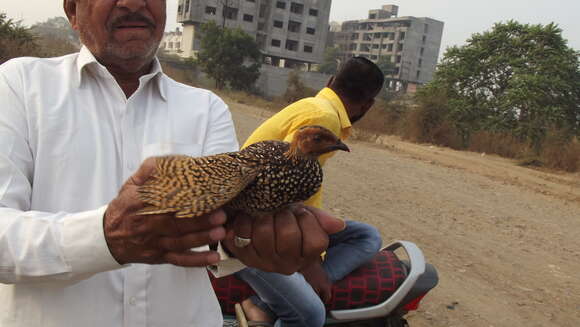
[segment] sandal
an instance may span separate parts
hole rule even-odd
[[[274,325],[268,322],[252,321],[248,321],[245,315],[245,313],[240,303],[236,303],[234,308],[235,308],[236,317],[239,325],[239,327],[273,327]]]

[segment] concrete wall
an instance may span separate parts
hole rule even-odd
[[[261,69],[261,74],[256,84],[257,89],[265,96],[271,98],[281,96],[286,92],[289,74],[293,71],[292,69],[276,67],[267,65],[263,65]],[[301,81],[308,87],[317,90],[322,89],[326,84],[331,76],[329,75],[316,72],[310,72],[300,71],[299,73]]]
[[[293,71],[292,69],[276,67],[264,64],[261,68],[261,74],[255,85],[258,91],[264,96],[268,98],[278,97],[284,95],[287,89],[287,85],[289,74]],[[173,59],[161,58],[160,59],[165,68],[167,74],[183,82],[206,88],[210,88],[215,86],[214,81],[209,78],[203,72],[195,70],[191,67]],[[323,89],[332,75],[324,74],[316,72],[299,71],[300,80],[308,87],[317,90]]]

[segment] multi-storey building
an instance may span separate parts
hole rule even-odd
[[[384,57],[389,58],[395,65],[394,72],[388,76],[391,84],[424,84],[430,81],[433,77],[439,54],[444,23],[437,20],[425,17],[398,17],[398,6],[392,5],[386,5],[380,9],[370,10],[368,19],[348,21],[342,23],[341,31],[335,35],[335,42],[341,50],[341,55],[344,59],[355,56],[364,56],[375,62]]]
[[[195,56],[201,45],[200,25],[213,20],[219,25],[231,28],[240,28],[255,38],[267,61],[274,65],[291,67],[297,64],[305,64],[319,63],[322,59],[328,33],[331,0],[179,0],[177,18],[178,22],[183,23],[183,40],[181,45],[183,56]]]
[[[166,53],[170,54],[181,55],[182,49],[181,51],[182,33],[179,28],[175,28],[177,30],[169,32],[165,32],[160,45],[160,49],[164,50]]]

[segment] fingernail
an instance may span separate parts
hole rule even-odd
[[[211,252],[213,253],[208,254],[207,261],[208,259],[208,264],[210,264],[210,265],[218,263],[220,261],[220,257],[219,253],[215,252]]]
[[[215,241],[219,241],[223,239],[224,239],[226,232],[224,228],[222,227],[212,229],[209,233],[209,236],[211,240]]]

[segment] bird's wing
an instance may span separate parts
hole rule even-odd
[[[222,154],[212,156],[196,158],[184,156],[170,156],[157,158],[157,171],[145,184],[138,189],[139,199],[149,205],[138,212],[141,214],[159,214],[175,212],[177,218],[186,218],[200,216],[208,213],[222,206],[232,199],[254,180],[258,173],[257,168],[246,164],[242,161],[238,160],[235,155]]]

